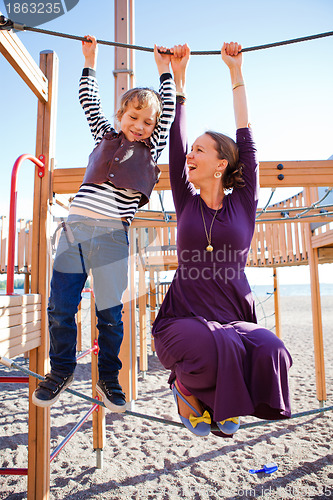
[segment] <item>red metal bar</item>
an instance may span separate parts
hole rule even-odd
[[[43,155],[39,155],[39,159],[29,154],[23,154],[16,160],[12,170],[11,183],[10,203],[9,222],[8,245],[7,281],[7,295],[14,295],[14,272],[15,248],[16,226],[17,191],[17,178],[19,169],[22,162],[26,160],[31,160],[38,168],[38,173],[39,177],[43,177],[45,172],[45,159]]]
[[[29,383],[29,377],[15,376],[7,376],[3,377],[0,377],[0,383]]]
[[[68,442],[86,421],[93,412],[98,410],[99,406],[98,404],[94,404],[88,412],[68,434],[60,444],[56,448],[51,454],[50,459],[50,463],[54,459]]]
[[[94,351],[94,349],[96,348],[92,347],[87,350],[83,352],[76,356],[76,361],[80,360],[81,359],[90,353]]]
[[[27,475],[28,473],[28,469],[26,468],[0,468],[0,475]]]

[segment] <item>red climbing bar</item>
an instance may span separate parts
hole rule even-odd
[[[76,361],[77,361],[81,359],[90,353],[95,353],[93,354],[97,355],[99,350],[98,344],[98,340],[96,339],[95,338],[93,346],[85,351],[78,355],[77,354]]]
[[[0,475],[27,475],[28,473],[28,469],[26,468],[0,468]]]
[[[17,376],[3,376],[5,377],[0,377],[0,383],[29,383],[29,377]]]
[[[29,154],[23,154],[17,158],[12,170],[11,183],[10,203],[9,220],[8,247],[7,276],[7,295],[14,295],[14,276],[15,248],[16,226],[17,191],[17,179],[19,168],[23,161],[30,160],[38,167],[38,176],[43,178],[45,171],[45,159],[43,155],[39,155],[39,159]]]

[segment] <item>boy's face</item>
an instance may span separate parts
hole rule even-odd
[[[136,99],[129,103],[126,110],[120,120],[121,131],[123,132],[127,140],[132,142],[146,139],[150,137],[154,129],[156,124],[157,112],[154,106],[150,106],[145,108],[139,109],[135,107],[138,104]]]

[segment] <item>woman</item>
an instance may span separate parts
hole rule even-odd
[[[170,179],[177,216],[177,237],[178,269],[153,326],[156,350],[161,363],[172,372],[169,378],[181,420],[192,433],[207,436],[214,421],[223,435],[232,435],[239,427],[239,416],[253,415],[259,418],[282,419],[291,416],[287,372],[293,362],[283,343],[270,331],[257,325],[253,296],[244,271],[254,229],[259,187],[256,151],[248,121],[247,103],[242,70],[241,46],[236,43],[225,43],[221,49],[222,59],[230,70],[237,135],[236,143],[228,137],[214,132],[207,132],[197,138],[188,154],[186,145],[184,93],[186,68],[190,52],[187,46],[177,46],[171,59],[177,94],[176,117],[170,132]],[[199,195],[194,185],[200,189]]]

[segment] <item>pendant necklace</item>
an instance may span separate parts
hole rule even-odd
[[[202,202],[200,197],[199,197],[201,213],[204,226],[204,228],[208,244],[205,251],[212,252],[214,248],[213,247],[211,243],[211,236],[213,224],[216,217],[219,209],[220,209],[220,206],[219,206],[214,215],[210,226],[209,235],[208,234],[204,217],[203,213]]]

